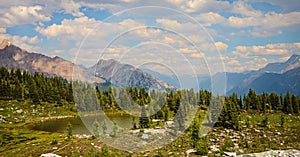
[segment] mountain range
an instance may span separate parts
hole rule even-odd
[[[68,80],[78,80],[87,82],[91,83],[104,84],[111,84],[115,86],[132,86],[143,87],[147,89],[154,88],[158,90],[169,90],[176,89],[170,85],[139,69],[127,64],[123,64],[115,60],[99,60],[99,62],[92,67],[86,68],[81,65],[77,65],[71,62],[59,57],[49,57],[42,54],[29,52],[18,47],[12,44],[8,40],[4,40],[0,45],[0,67],[5,67],[8,69],[18,69],[25,70],[33,74],[34,72],[43,73],[48,77],[53,76],[58,76],[64,78]]]
[[[248,73],[246,78],[242,80],[241,84],[237,85],[233,88],[229,90],[228,89],[228,94],[235,92],[239,94],[243,94],[247,93],[250,88],[254,89],[255,91],[259,93],[266,92],[275,92],[279,94],[283,94],[287,92],[288,91],[299,96],[300,96],[300,55],[292,55],[286,62],[278,63],[271,63],[260,69],[256,71],[253,71]]]
[[[87,68],[81,65],[77,65],[71,62],[57,56],[52,58],[42,54],[29,52],[18,47],[12,44],[7,40],[4,40],[0,45],[0,65],[9,69],[18,69],[25,70],[33,74],[35,72],[43,73],[47,76],[59,76],[68,80],[77,80],[86,81],[91,83],[104,84],[109,84],[120,87],[132,86],[143,87],[146,89],[168,90],[181,89],[180,85],[179,78],[157,72],[147,69],[140,69],[128,64],[124,64],[118,61],[112,59],[106,60],[101,59],[94,65]],[[275,92],[282,95],[288,91],[299,96],[300,96],[300,55],[293,55],[285,62],[270,63],[261,69],[255,71],[239,72],[241,73],[233,72],[217,73],[211,77],[203,75],[196,76],[199,82],[199,84],[196,88],[194,84],[186,84],[190,87],[184,87],[198,89],[199,87],[204,89],[211,90],[212,85],[211,80],[215,82],[220,82],[224,81],[224,75],[226,75],[226,94],[237,93],[238,95],[242,95],[248,92],[250,88],[254,89],[257,93],[268,92]],[[194,82],[188,80],[194,80],[195,76],[179,76],[187,82]],[[218,87],[214,84],[214,88]]]
[[[300,55],[293,54],[287,61],[283,62],[269,63],[264,67],[258,70],[254,71],[249,71],[237,73],[238,72],[231,72],[217,73],[212,76],[198,76],[197,78],[199,82],[199,87],[207,90],[211,90],[212,84],[212,79],[215,82],[222,82],[225,74],[226,78],[226,94],[228,95],[234,92],[240,95],[248,93],[249,89],[254,89],[258,93],[269,92],[275,92],[279,94],[284,94],[288,91],[299,96],[300,96]],[[180,89],[178,81],[174,83],[174,76],[166,76],[162,74],[153,73],[154,72],[148,71],[157,77],[167,82],[170,81],[170,83],[176,87]],[[187,76],[187,78],[193,78]],[[197,89],[198,87],[194,87]]]

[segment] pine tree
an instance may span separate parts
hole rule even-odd
[[[293,108],[290,94],[291,93],[287,92],[284,98],[283,112],[284,111],[286,113],[293,113]]]
[[[99,129],[100,125],[98,121],[99,120],[95,120],[93,123],[93,133],[95,137],[99,137]]]
[[[201,136],[200,133],[200,124],[198,120],[199,119],[194,119],[194,121],[191,127],[191,138],[193,145],[194,149],[196,145],[196,144],[199,140]]]
[[[279,96],[274,92],[272,92],[269,97],[270,104],[273,110],[280,110],[281,108],[280,96]]]
[[[296,114],[300,113],[299,112],[299,101],[297,96],[293,95],[292,96],[292,100],[291,101],[293,108],[293,112]]]
[[[149,128],[150,124],[150,123],[149,119],[147,115],[145,106],[142,106],[141,115],[139,119],[139,124],[140,128]]]

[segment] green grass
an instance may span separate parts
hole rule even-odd
[[[4,116],[7,123],[0,123],[0,156],[39,156],[43,153],[48,153],[52,152],[64,156],[124,156],[170,156],[184,156],[186,150],[193,148],[189,130],[180,137],[166,146],[157,150],[151,152],[135,153],[132,154],[127,152],[117,150],[113,148],[107,147],[97,139],[92,138],[88,139],[77,139],[73,138],[69,140],[65,139],[66,133],[52,133],[40,131],[30,130],[28,125],[33,125],[44,117],[55,116],[77,115],[72,104],[67,104],[60,106],[53,104],[45,103],[41,105],[37,105],[33,104],[29,101],[20,102],[16,101],[0,101],[0,115]],[[245,153],[260,152],[268,149],[288,149],[292,148],[300,150],[300,140],[299,136],[300,124],[300,115],[288,115],[280,112],[266,113],[250,112],[240,114],[241,131],[230,130],[230,133],[243,133],[248,135],[237,142],[241,150]],[[226,134],[226,137],[220,139],[221,152],[226,150],[232,150],[232,143]],[[224,132],[224,128],[218,127],[213,131],[209,132],[207,136],[208,140],[216,138],[222,132]],[[196,114],[205,121],[205,111],[201,110]],[[268,116],[268,124],[265,128],[261,122]],[[284,127],[281,127],[281,115],[285,119]],[[124,114],[124,112],[108,112],[111,114]],[[246,128],[247,118],[250,126]],[[209,142],[209,145],[216,144],[216,142]],[[204,148],[198,147],[200,149],[205,153]],[[22,109],[22,113],[15,112]],[[208,154],[210,157],[214,154]],[[90,145],[94,142],[94,146]]]

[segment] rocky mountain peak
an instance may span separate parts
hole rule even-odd
[[[289,64],[293,64],[299,62],[300,62],[300,55],[294,54],[285,62]]]
[[[6,48],[6,47],[11,45],[11,43],[8,39],[4,39],[0,45],[0,49],[2,49]]]

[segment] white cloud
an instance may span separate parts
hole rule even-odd
[[[248,58],[252,56],[259,56],[263,55],[268,56],[272,55],[283,56],[290,55],[296,53],[300,51],[300,43],[280,43],[278,44],[269,44],[261,46],[239,46],[235,47],[235,50],[231,53],[234,55],[238,57],[244,58]]]
[[[205,56],[205,54],[203,53],[193,53],[189,56],[196,58],[204,58]]]
[[[39,51],[42,49],[36,44],[39,44],[41,40],[36,36],[32,37],[24,36],[13,35],[7,34],[1,34],[0,32],[0,39],[8,39],[12,44],[17,46],[28,51]]]
[[[300,24],[300,20],[298,17],[300,16],[300,12],[293,12],[284,14],[271,12],[272,13],[267,13],[262,16],[258,17],[247,17],[245,18],[232,16],[228,18],[227,23],[228,26],[240,28],[243,27],[259,27],[271,29],[274,28],[286,27],[297,24]]]
[[[198,53],[198,50],[197,49],[185,48],[181,48],[180,47],[179,52],[184,53]]]
[[[62,0],[60,4],[60,5],[65,11],[65,13],[72,14],[72,15],[77,17],[84,16],[84,15],[81,11],[80,13],[81,4],[73,1],[74,0]]]
[[[251,70],[257,70],[267,65],[268,63],[268,59],[267,59],[263,57],[255,57],[250,60],[246,62],[245,63],[244,69]]]
[[[190,22],[183,23],[183,22],[181,23],[176,20],[166,19],[167,18],[163,18],[159,19],[156,19],[156,23],[166,28],[170,29],[174,31],[184,31],[186,32],[188,30],[193,30],[197,29],[197,26],[194,24]]]
[[[226,18],[217,13],[211,12],[207,12],[209,13],[203,13],[197,16],[196,15],[196,20],[201,24],[205,26],[210,26],[215,24],[224,23],[226,20]]]
[[[5,33],[6,33],[6,28],[0,27],[0,34]]]
[[[283,0],[248,0],[246,1],[253,2],[257,1],[260,2],[265,2],[269,3],[273,5],[282,7],[283,11],[286,12],[291,12],[297,10],[299,10],[300,6],[299,0],[289,0],[288,2]]]
[[[35,23],[39,21],[49,21],[50,19],[50,17],[42,13],[44,8],[41,6],[37,5],[35,6],[13,6],[9,8],[9,10],[3,13],[0,18],[0,22],[4,24],[6,27],[11,26],[18,24],[30,24]]]
[[[91,18],[91,19],[85,16],[77,18],[76,18],[73,20],[68,19],[64,19],[58,26],[58,24],[54,24],[47,27],[46,28],[38,27],[35,30],[43,35],[48,37],[49,38],[57,38],[63,40],[82,40],[84,36],[85,36],[92,31],[95,26],[96,25],[100,23],[93,18]]]
[[[128,3],[132,3],[137,1],[139,0],[120,0],[120,1]]]
[[[262,13],[260,11],[256,10],[250,5],[243,1],[235,1],[237,2],[233,2],[232,7],[232,8],[231,12],[243,15],[243,16],[252,17],[258,17],[262,16]]]
[[[222,42],[219,41],[215,43],[215,45],[219,50],[220,51],[226,51],[228,47],[228,45]]]
[[[254,37],[265,37],[277,35],[281,35],[283,33],[282,30],[272,29],[255,29],[252,31],[250,31],[250,34]]]
[[[230,3],[226,1],[207,0],[164,0],[167,2],[174,5],[177,8],[185,12],[191,13],[196,12],[201,12],[218,11],[222,10],[224,11],[229,9],[230,7]]]

